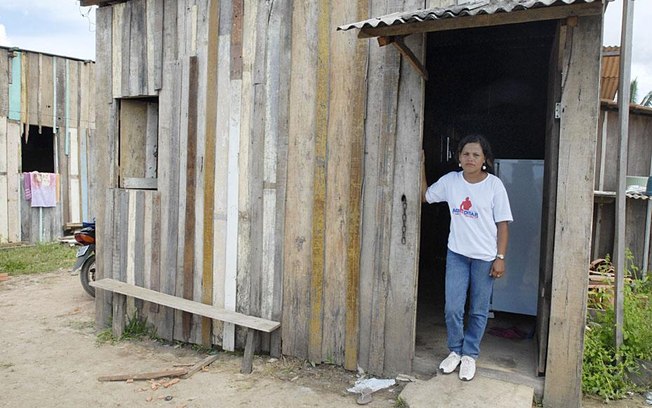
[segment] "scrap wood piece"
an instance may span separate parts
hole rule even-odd
[[[9,277],[8,273],[0,273],[0,282],[5,281],[9,279]]]
[[[201,361],[189,368],[187,374],[183,375],[182,378],[185,379],[189,378],[197,372],[201,370],[211,364],[218,359],[219,355],[213,355],[207,357]]]
[[[98,377],[98,381],[115,381],[138,380],[147,380],[159,378],[170,377],[180,377],[188,373],[189,370],[186,368],[178,368],[176,369],[159,371],[155,372],[150,372],[131,374],[122,374],[118,375],[102,376]]]

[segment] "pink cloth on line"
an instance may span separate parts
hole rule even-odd
[[[31,187],[31,207],[56,207],[56,174],[52,173],[46,173],[32,172],[30,177]]]
[[[32,197],[31,188],[31,173],[23,173],[23,183],[25,200],[29,201]]]

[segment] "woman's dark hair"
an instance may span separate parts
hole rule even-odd
[[[471,143],[476,143],[480,144],[484,154],[485,158],[485,162],[487,167],[486,172],[493,174],[494,172],[494,159],[490,144],[484,136],[477,134],[470,134],[461,139],[458,145],[457,154],[458,160],[465,145]]]

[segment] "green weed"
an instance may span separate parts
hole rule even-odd
[[[135,314],[134,316],[128,319],[128,321],[125,327],[123,335],[122,334],[121,339],[136,339],[149,338],[156,339],[157,337],[155,328],[147,323],[147,318],[142,318]]]
[[[616,352],[615,343],[615,315],[612,292],[603,293],[598,301],[594,302],[593,306],[598,306],[605,312],[589,316],[585,334],[583,362],[582,385],[584,393],[598,396],[606,400],[620,399],[626,396],[628,392],[637,390],[637,386],[630,380],[631,374],[636,373],[638,366],[637,360],[652,360],[652,309],[649,305],[649,300],[652,296],[652,282],[647,278],[641,277],[640,272],[635,266],[630,252],[628,250],[626,277],[629,278],[624,289],[623,345]]]

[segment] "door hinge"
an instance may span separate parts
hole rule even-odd
[[[561,111],[562,111],[561,107],[561,103],[555,103],[555,114],[554,112],[555,119],[560,119],[561,117]]]

